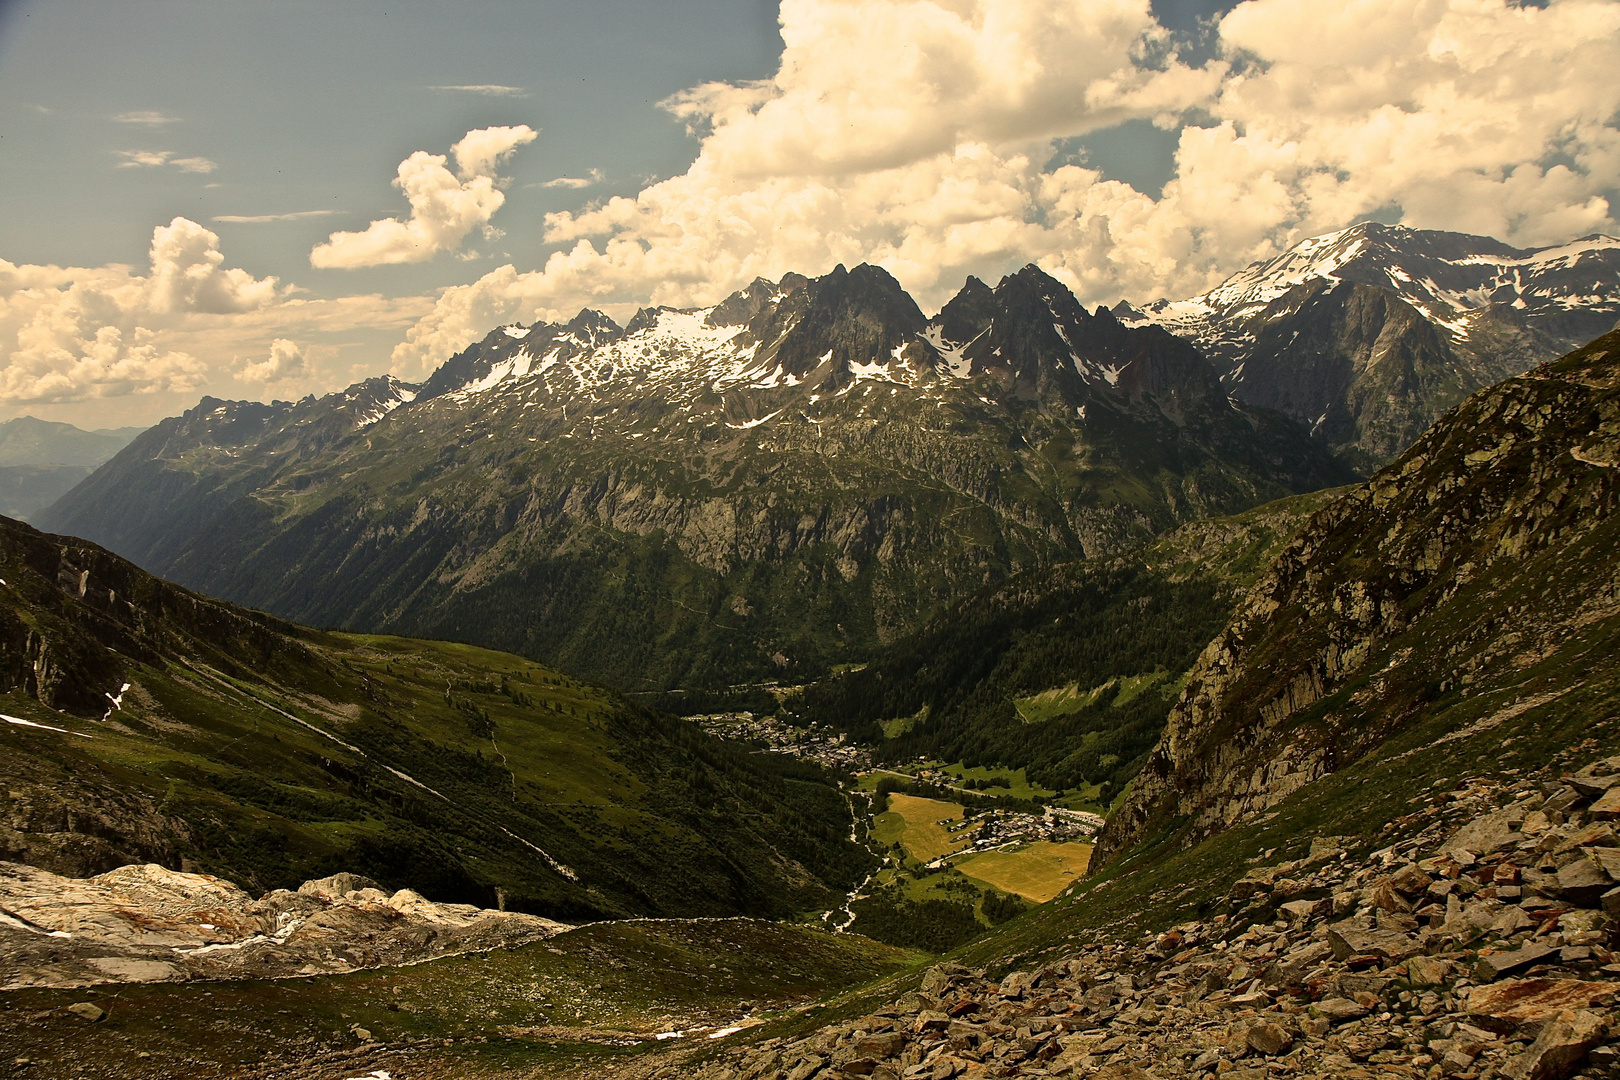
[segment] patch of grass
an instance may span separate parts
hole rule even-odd
[[[1015,894],[1036,903],[1045,903],[1082,878],[1089,862],[1091,845],[1078,843],[1056,843],[1040,841],[1012,850],[984,852],[955,862],[955,868],[967,877],[991,886],[1004,893]]]
[[[957,777],[966,784],[970,782],[994,782],[994,786],[972,787],[976,794],[1026,800],[1054,797],[1058,792],[1029,782],[1025,769],[1000,768],[985,766],[969,767],[959,762],[944,767],[943,771]]]
[[[944,822],[963,820],[963,805],[894,792],[888,795],[889,810],[878,816],[873,828],[873,837],[883,843],[902,845],[910,857],[921,863],[926,863],[969,846],[970,838],[966,833],[953,835]]]

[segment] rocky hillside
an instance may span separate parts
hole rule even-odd
[[[1172,828],[1187,842],[1267,812],[1294,792],[1366,754],[1420,718],[1489,701],[1490,712],[1472,721],[1483,729],[1575,691],[1596,692],[1614,666],[1620,611],[1616,508],[1620,493],[1620,332],[1605,336],[1545,369],[1506,381],[1474,396],[1436,426],[1396,462],[1317,515],[1258,582],[1227,629],[1209,645],[1128,799],[1100,838],[1103,859]]]
[[[859,658],[959,597],[1018,570],[1126,548],[1179,523],[1346,481],[1350,474],[1290,420],[1230,401],[1199,352],[1156,327],[1129,329],[1105,311],[1087,313],[1060,284],[1031,266],[991,287],[974,280],[931,321],[883,270],[865,266],[756,284],[709,310],[644,310],[624,328],[591,311],[564,325],[504,326],[449,361],[419,388],[381,379],[324,399],[277,405],[210,401],[151,430],[52,509],[49,527],[82,534],[186,585],[309,623],[464,640],[512,650],[634,690],[799,678]]]
[[[437,901],[500,906],[572,920],[618,915],[788,915],[834,901],[864,872],[871,858],[852,838],[847,800],[819,769],[757,756],[515,656],[442,643],[321,633],[217,602],[156,579],[97,546],[0,519],[0,859],[78,878],[137,862],[212,874],[258,893],[347,870]]]
[[[1247,268],[1207,294],[1176,302],[1159,300],[1139,311],[1124,305],[1119,314],[1132,325],[1160,325],[1197,343],[1221,372],[1224,385],[1246,402],[1281,411],[1310,426],[1314,437],[1367,473],[1404,450],[1437,418],[1473,391],[1565,353],[1612,329],[1620,315],[1620,240],[1597,235],[1546,249],[1518,250],[1485,237],[1367,224],[1305,241],[1282,255]]]
[[[0,991],[39,987],[72,988],[108,983],[148,983],[199,979],[274,978],[340,973],[517,946],[553,936],[569,927],[533,915],[429,901],[410,888],[388,893],[370,879],[345,873],[302,883],[297,890],[273,889],[257,899],[230,882],[207,875],[180,873],[155,864],[124,866],[86,880],[67,878],[21,864],[0,862]]]
[[[1251,869],[1199,918],[1134,938],[1095,941],[1021,970],[938,964],[909,993],[805,1037],[756,1040],[674,1074],[706,1080],[923,1076],[969,1080],[1014,1076],[1190,1078],[1491,1076],[1514,1080],[1560,1080],[1585,1065],[1614,1066],[1620,1050],[1604,1045],[1620,1034],[1613,927],[1620,914],[1620,868],[1611,821],[1620,813],[1620,757],[1540,787],[1472,783],[1412,814],[1416,834],[1359,858],[1335,841],[1317,842],[1303,858]]]

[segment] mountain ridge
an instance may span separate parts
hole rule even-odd
[[[1227,390],[1254,404],[1277,409],[1312,428],[1313,436],[1363,472],[1371,472],[1404,450],[1437,418],[1472,392],[1540,362],[1554,359],[1612,329],[1620,317],[1620,239],[1597,234],[1545,248],[1517,249],[1488,237],[1366,223],[1303,241],[1282,254],[1246,267],[1209,292],[1185,300],[1116,305],[1129,325],[1158,325],[1198,343],[1220,372]]]
[[[150,432],[55,507],[44,524],[88,536],[200,590],[311,622],[470,640],[546,658],[571,670],[639,690],[799,677],[854,658],[966,590],[1025,566],[1125,548],[1178,522],[1346,481],[1351,474],[1281,415],[1232,403],[1195,349],[1158,329],[1130,329],[1106,312],[1087,313],[1060,284],[1032,266],[990,288],[980,283],[930,323],[888,273],[870,266],[756,284],[709,310],[644,309],[627,328],[588,310],[568,323],[500,327],[447,362],[420,387],[379,379],[331,397],[278,406],[208,402]],[[944,329],[969,325],[975,337],[958,343]]]

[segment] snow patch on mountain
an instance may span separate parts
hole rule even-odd
[[[1532,315],[1596,308],[1620,313],[1620,239],[1599,234],[1544,249],[1516,250],[1489,238],[1366,223],[1306,240],[1279,256],[1249,266],[1207,293],[1177,301],[1162,300],[1120,313],[1128,325],[1155,324],[1206,344],[1231,346],[1235,326],[1259,314],[1294,287],[1313,280],[1356,282],[1390,289],[1451,335],[1466,337],[1478,313],[1495,303]]]

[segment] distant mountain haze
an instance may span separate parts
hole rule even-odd
[[[46,421],[28,415],[0,423],[0,514],[26,520],[55,501],[130,442],[145,428],[134,427],[86,431],[70,424]]]

